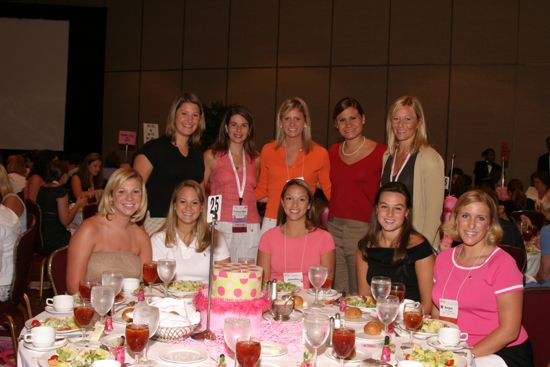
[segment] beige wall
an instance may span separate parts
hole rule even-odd
[[[331,109],[337,100],[346,95],[354,96],[362,102],[367,112],[367,135],[379,141],[385,141],[385,114],[388,105],[399,95],[412,94],[420,98],[425,108],[430,141],[448,161],[454,152],[457,166],[472,174],[473,166],[485,147],[494,147],[498,154],[502,142],[508,142],[511,148],[510,177],[518,177],[526,184],[530,173],[535,169],[537,157],[545,151],[544,138],[550,134],[547,99],[550,82],[550,2],[546,0],[274,0],[69,0],[36,2],[70,5],[104,6],[108,8],[105,73],[104,129],[103,139],[104,153],[116,148],[117,130],[122,129],[138,130],[142,122],[157,122],[164,129],[165,116],[172,98],[182,89],[195,91],[207,105],[214,101],[243,104],[251,109],[258,121],[258,140],[259,146],[273,137],[275,112],[280,102],[289,96],[298,95],[307,101],[312,111],[314,138],[326,147],[339,139],[330,120]]]

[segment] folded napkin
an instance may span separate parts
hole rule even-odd
[[[150,305],[159,308],[160,314],[159,327],[180,327],[198,324],[200,321],[200,313],[196,311],[192,303],[187,302],[183,300],[171,298],[161,298],[150,303]]]

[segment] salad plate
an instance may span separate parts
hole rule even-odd
[[[30,330],[33,326],[33,321],[37,320],[41,326],[50,326],[56,329],[56,334],[60,335],[72,333],[76,331],[80,331],[80,329],[77,325],[74,319],[74,316],[70,316],[66,317],[55,317],[40,319],[30,319],[25,322],[25,327]]]
[[[168,286],[167,292],[171,295],[178,298],[189,296],[195,296],[198,292],[204,285],[201,281],[181,280],[171,282]],[[160,287],[164,290],[164,286]]]
[[[439,329],[444,327],[453,328],[459,328],[456,324],[446,321],[437,319],[425,318],[423,321],[422,327],[417,331],[414,332],[414,337],[420,339],[426,339],[432,336],[437,336]],[[404,332],[408,332],[405,326],[401,322],[397,324],[399,330]]]
[[[277,357],[285,355],[288,353],[288,348],[284,345],[273,342],[267,341],[262,341],[261,344],[261,357]]]
[[[362,312],[370,312],[376,309],[376,304],[373,298],[369,296],[351,296],[346,298],[346,305],[359,308]]]
[[[73,314],[73,310],[72,309],[69,311],[58,311],[52,306],[46,306],[45,309],[45,311],[51,314],[58,314],[62,315],[64,314],[66,315]]]
[[[34,351],[41,352],[45,352],[57,349],[66,345],[68,341],[66,340],[68,339],[59,339],[61,340],[56,340],[52,346],[46,347],[38,347],[34,346],[31,342],[28,342],[24,341],[23,344],[27,349]]]
[[[208,353],[204,349],[200,348],[183,347],[174,348],[168,349],[160,353],[159,357],[164,361],[174,363],[183,364],[194,363],[198,363],[204,361],[208,359]]]
[[[324,299],[334,298],[335,297],[339,294],[337,290],[333,289],[329,289],[321,288],[319,291],[319,298]],[[315,296],[315,289],[313,288],[308,288],[306,292],[309,295]]]
[[[300,290],[300,288],[294,284],[289,282],[277,282],[277,295],[280,296],[288,295],[299,290]]]
[[[468,348],[468,346],[465,342],[461,342],[458,344],[454,346],[443,345],[439,343],[438,337],[439,336],[435,335],[430,337],[427,340],[427,344],[430,346],[439,350],[443,350],[456,351],[466,349]]]
[[[355,355],[351,358],[345,359],[344,362],[345,365],[355,365],[360,364],[367,358],[371,357],[371,353],[361,349],[355,348]],[[340,360],[335,353],[332,347],[328,347],[325,353],[325,354],[329,359],[338,361],[339,362]]]
[[[63,362],[64,367],[74,367],[89,366],[97,360],[113,359],[112,358],[109,352],[101,348],[93,349],[79,349],[69,345],[64,347],[58,348],[55,353],[46,353],[38,358],[38,365],[41,367],[52,367],[48,362],[51,360],[56,360],[59,362]]]
[[[403,359],[417,361],[422,363],[427,366],[440,367],[445,367],[449,366],[456,367],[467,367],[467,360],[464,356],[456,354],[451,351],[440,351],[427,348],[423,348],[416,343],[411,350],[405,351],[404,350]]]
[[[372,335],[364,333],[365,332],[356,333],[356,339],[360,340],[369,341],[379,342],[383,342],[385,337],[385,332],[383,331],[378,335]]]

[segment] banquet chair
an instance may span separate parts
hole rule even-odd
[[[535,367],[547,367],[550,362],[550,350],[548,342],[548,325],[550,325],[550,314],[548,311],[548,306],[550,303],[550,288],[529,288],[524,290],[523,307],[523,314],[522,325],[526,330],[533,348],[534,364]]]
[[[502,244],[498,246],[505,251],[513,257],[519,270],[523,273],[526,267],[527,261],[527,255],[525,250],[520,248],[509,245]]]
[[[532,224],[537,227],[538,231],[539,230],[544,226],[545,222],[545,218],[543,214],[539,212],[532,210],[522,210],[518,211],[515,211],[509,214],[513,218],[516,223],[520,223],[521,221],[521,215],[524,215],[529,218]]]
[[[31,213],[36,216],[36,234],[34,244],[34,256],[39,259],[40,264],[39,277],[39,297],[41,300],[43,295],[44,289],[44,285],[46,270],[46,265],[48,257],[48,254],[45,254],[43,248],[43,241],[41,229],[42,216],[41,209],[39,205],[33,201],[29,199],[25,199],[25,204],[27,209],[28,217]]]
[[[26,293],[33,256],[33,244],[36,228],[33,223],[23,234],[19,236],[14,249],[14,274],[10,290],[9,300],[0,303],[0,313],[7,321],[14,350],[17,351],[16,328],[14,320],[20,310],[24,320],[31,318],[32,316],[29,297]]]
[[[66,286],[66,275],[67,259],[68,245],[67,245],[52,252],[48,259],[48,266],[47,264],[48,271],[48,276],[53,289],[54,296],[61,294],[66,294],[67,289]]]

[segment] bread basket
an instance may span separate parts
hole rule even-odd
[[[159,326],[153,338],[154,339],[161,342],[172,343],[179,342],[185,339],[196,329],[199,324],[195,324],[191,325],[183,326],[165,327]]]

